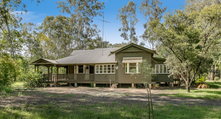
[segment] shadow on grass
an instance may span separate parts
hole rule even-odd
[[[85,104],[77,105],[70,104],[62,105],[45,104],[37,105],[26,105],[22,107],[11,107],[5,108],[0,111],[0,118],[29,118],[36,119],[34,118],[51,119],[60,118],[81,119],[108,119],[112,118],[117,119],[127,119],[131,118],[136,119],[144,119],[148,118],[148,111],[147,104],[138,105],[132,104],[134,105],[128,105],[116,103],[108,103],[110,104],[98,103],[100,104],[83,105]],[[168,105],[154,105],[154,114],[156,119],[160,119],[185,118],[185,119],[192,118],[221,118],[221,112],[220,114],[221,109],[220,107],[216,107],[196,106],[187,106],[183,105],[179,106],[175,106],[171,104],[170,105],[166,104]]]
[[[20,96],[17,95],[12,98],[7,99],[3,102],[0,101],[0,118],[31,118],[35,119],[36,118],[40,118],[45,119],[43,118],[52,119],[59,118],[82,119],[110,119],[108,118],[125,119],[131,118],[136,119],[144,119],[148,118],[148,109],[147,102],[143,101],[143,102],[136,100],[115,100],[116,97],[112,96],[113,97],[96,96],[84,94],[62,93],[63,94],[56,93],[39,91],[35,90],[20,90]],[[175,106],[171,104],[168,104],[154,104],[154,114],[156,119],[161,118],[167,119],[176,118],[221,118],[221,107],[201,106],[189,106],[187,105]],[[5,105],[7,107],[2,107],[1,105]]]
[[[219,92],[217,89],[217,91],[203,90],[195,90],[194,93],[204,93],[215,94],[220,95],[220,99],[221,97],[221,89]]]
[[[207,81],[209,82],[205,82],[205,84],[209,85],[210,88],[221,88],[221,81]]]
[[[183,92],[183,91],[179,93],[169,94],[158,94],[162,96],[178,97],[189,98],[202,99],[206,99],[219,100],[220,102],[221,98],[221,90],[210,90],[204,89],[206,90],[193,90],[189,93]]]

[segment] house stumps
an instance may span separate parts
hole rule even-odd
[[[76,85],[73,86],[77,87],[77,83],[73,83]]]
[[[96,87],[96,83],[94,83],[93,85],[94,89]]]
[[[151,89],[152,88],[152,84],[149,84],[149,88]]]
[[[134,83],[133,84],[132,82],[131,87],[134,88]]]

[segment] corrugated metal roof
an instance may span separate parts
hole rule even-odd
[[[103,56],[102,53],[102,48],[96,48],[98,49],[90,50],[76,50],[72,52],[70,56],[60,59],[56,60],[58,63],[59,64],[84,64],[89,63],[87,64],[100,63],[116,63],[115,58],[115,54],[109,55],[110,53],[111,52],[116,50],[120,48],[103,48]]]
[[[133,46],[142,50],[155,54],[156,52],[156,51],[148,49],[144,47],[140,46],[132,43],[128,45],[120,48],[99,48],[92,50],[74,50],[71,54],[70,56],[63,58],[55,60],[44,59],[40,59],[30,64],[39,64],[43,63],[52,64],[89,64],[106,63],[115,63],[118,61],[115,61],[115,53],[117,53],[130,47]],[[103,50],[103,55],[102,53]]]

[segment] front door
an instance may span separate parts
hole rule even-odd
[[[91,66],[87,65],[85,67],[85,80],[89,80],[89,75],[90,71],[89,73],[90,69],[90,67]]]

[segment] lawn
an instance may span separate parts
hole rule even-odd
[[[165,92],[170,92],[170,94],[165,94],[163,93],[158,95],[164,96],[179,97],[190,98],[201,99],[205,99],[220,100],[221,102],[221,89],[193,89],[189,92],[191,93],[187,93],[185,89],[180,89],[176,90],[165,90]]]
[[[209,85],[210,88],[221,88],[221,81],[206,81],[205,84]]]
[[[186,89],[180,89],[170,90],[166,90],[164,91],[169,93],[163,93],[158,95],[164,96],[177,97],[191,98],[200,99],[208,99],[217,100],[221,101],[221,82],[219,81],[207,81],[204,83],[210,86],[210,88],[206,89],[198,89],[192,88],[190,92],[191,93],[186,93]]]
[[[6,108],[2,108],[0,111],[0,118],[4,119],[11,118],[9,119],[18,118],[42,119],[61,119],[65,118],[70,119],[107,119],[111,118],[116,119],[144,119],[148,118],[147,105],[141,104],[143,105],[138,105],[134,104],[132,105],[120,104],[115,102],[115,103],[108,104],[98,103],[100,104],[83,105],[63,104],[52,104],[32,105],[28,105],[26,104],[21,107],[10,107],[10,105],[9,104]],[[169,104],[165,105],[155,105],[154,108],[154,114],[156,119],[168,119],[177,118],[175,119],[184,118],[182,119],[199,118],[204,119],[211,118],[221,118],[221,107],[215,107],[193,106],[187,106],[183,105],[179,106],[173,106],[172,104]]]
[[[4,97],[0,96],[0,119],[14,119],[18,118],[39,119],[61,119],[65,118],[70,119],[108,119],[112,118],[117,119],[144,119],[148,118],[148,107],[147,103],[142,100],[138,100],[138,98],[143,97],[145,98],[144,94],[139,92],[143,89],[126,89],[112,90],[108,88],[75,88],[71,87],[63,88],[49,88],[27,89],[23,88],[23,84],[19,82],[12,85],[11,88],[12,91],[7,93],[9,95]],[[221,107],[217,106],[190,105],[183,104],[177,105],[170,103],[154,103],[154,115],[156,119],[166,119],[177,118],[175,119],[184,118],[182,119],[197,118],[205,119],[210,118],[221,118]],[[175,92],[181,93],[186,91],[184,90],[173,90]]]

